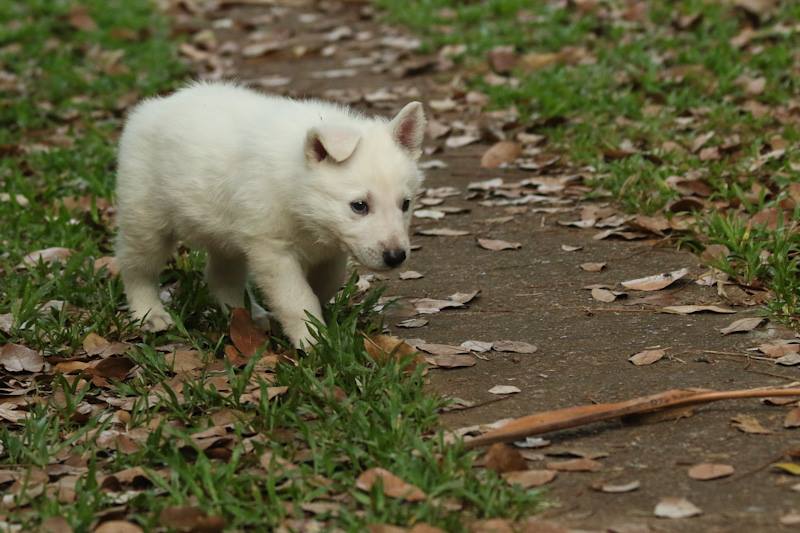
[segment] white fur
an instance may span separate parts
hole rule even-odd
[[[417,165],[425,120],[420,103],[409,103],[393,121],[365,117],[343,107],[318,101],[299,101],[256,93],[230,84],[195,84],[165,98],[145,101],[131,113],[120,141],[117,193],[119,230],[117,255],[132,315],[151,330],[163,330],[173,323],[158,297],[157,277],[179,241],[209,251],[206,273],[209,288],[223,306],[242,307],[248,273],[261,289],[270,308],[295,346],[310,345],[312,340],[305,322],[307,311],[322,321],[321,306],[335,294],[344,280],[348,253],[368,268],[385,270],[384,251],[409,251],[408,230],[413,203],[421,178]],[[369,214],[355,214],[350,202],[368,200]],[[404,199],[410,199],[412,206],[404,213],[401,208]]]

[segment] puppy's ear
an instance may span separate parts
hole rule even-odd
[[[308,163],[319,163],[327,158],[336,163],[342,163],[352,156],[361,138],[359,132],[345,126],[323,124],[308,131],[305,144],[305,153]]]
[[[417,159],[421,156],[423,139],[426,126],[426,120],[422,104],[416,101],[408,104],[390,121],[389,127],[393,137],[400,147],[404,149],[413,159]]]

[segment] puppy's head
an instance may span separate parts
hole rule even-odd
[[[305,146],[305,155],[309,174],[304,201],[305,209],[304,218],[309,219],[322,231],[331,235],[363,265],[374,270],[387,270],[399,266],[410,254],[410,246],[408,232],[414,202],[422,177],[417,165],[425,129],[425,118],[422,106],[418,101],[407,104],[391,121],[376,119],[365,119],[344,124],[325,123],[308,131]]]

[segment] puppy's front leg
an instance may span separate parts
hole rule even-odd
[[[306,323],[306,311],[322,322],[322,314],[319,300],[307,281],[302,266],[294,257],[285,253],[261,251],[251,254],[249,260],[251,272],[255,282],[263,292],[271,310],[277,318],[285,332],[295,347],[299,348],[311,346],[314,342]]]

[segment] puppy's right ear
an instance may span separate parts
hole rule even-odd
[[[358,131],[345,126],[323,124],[308,131],[305,143],[305,153],[307,161],[311,164],[317,164],[327,159],[336,163],[342,163],[351,157],[357,146],[361,137]]]

